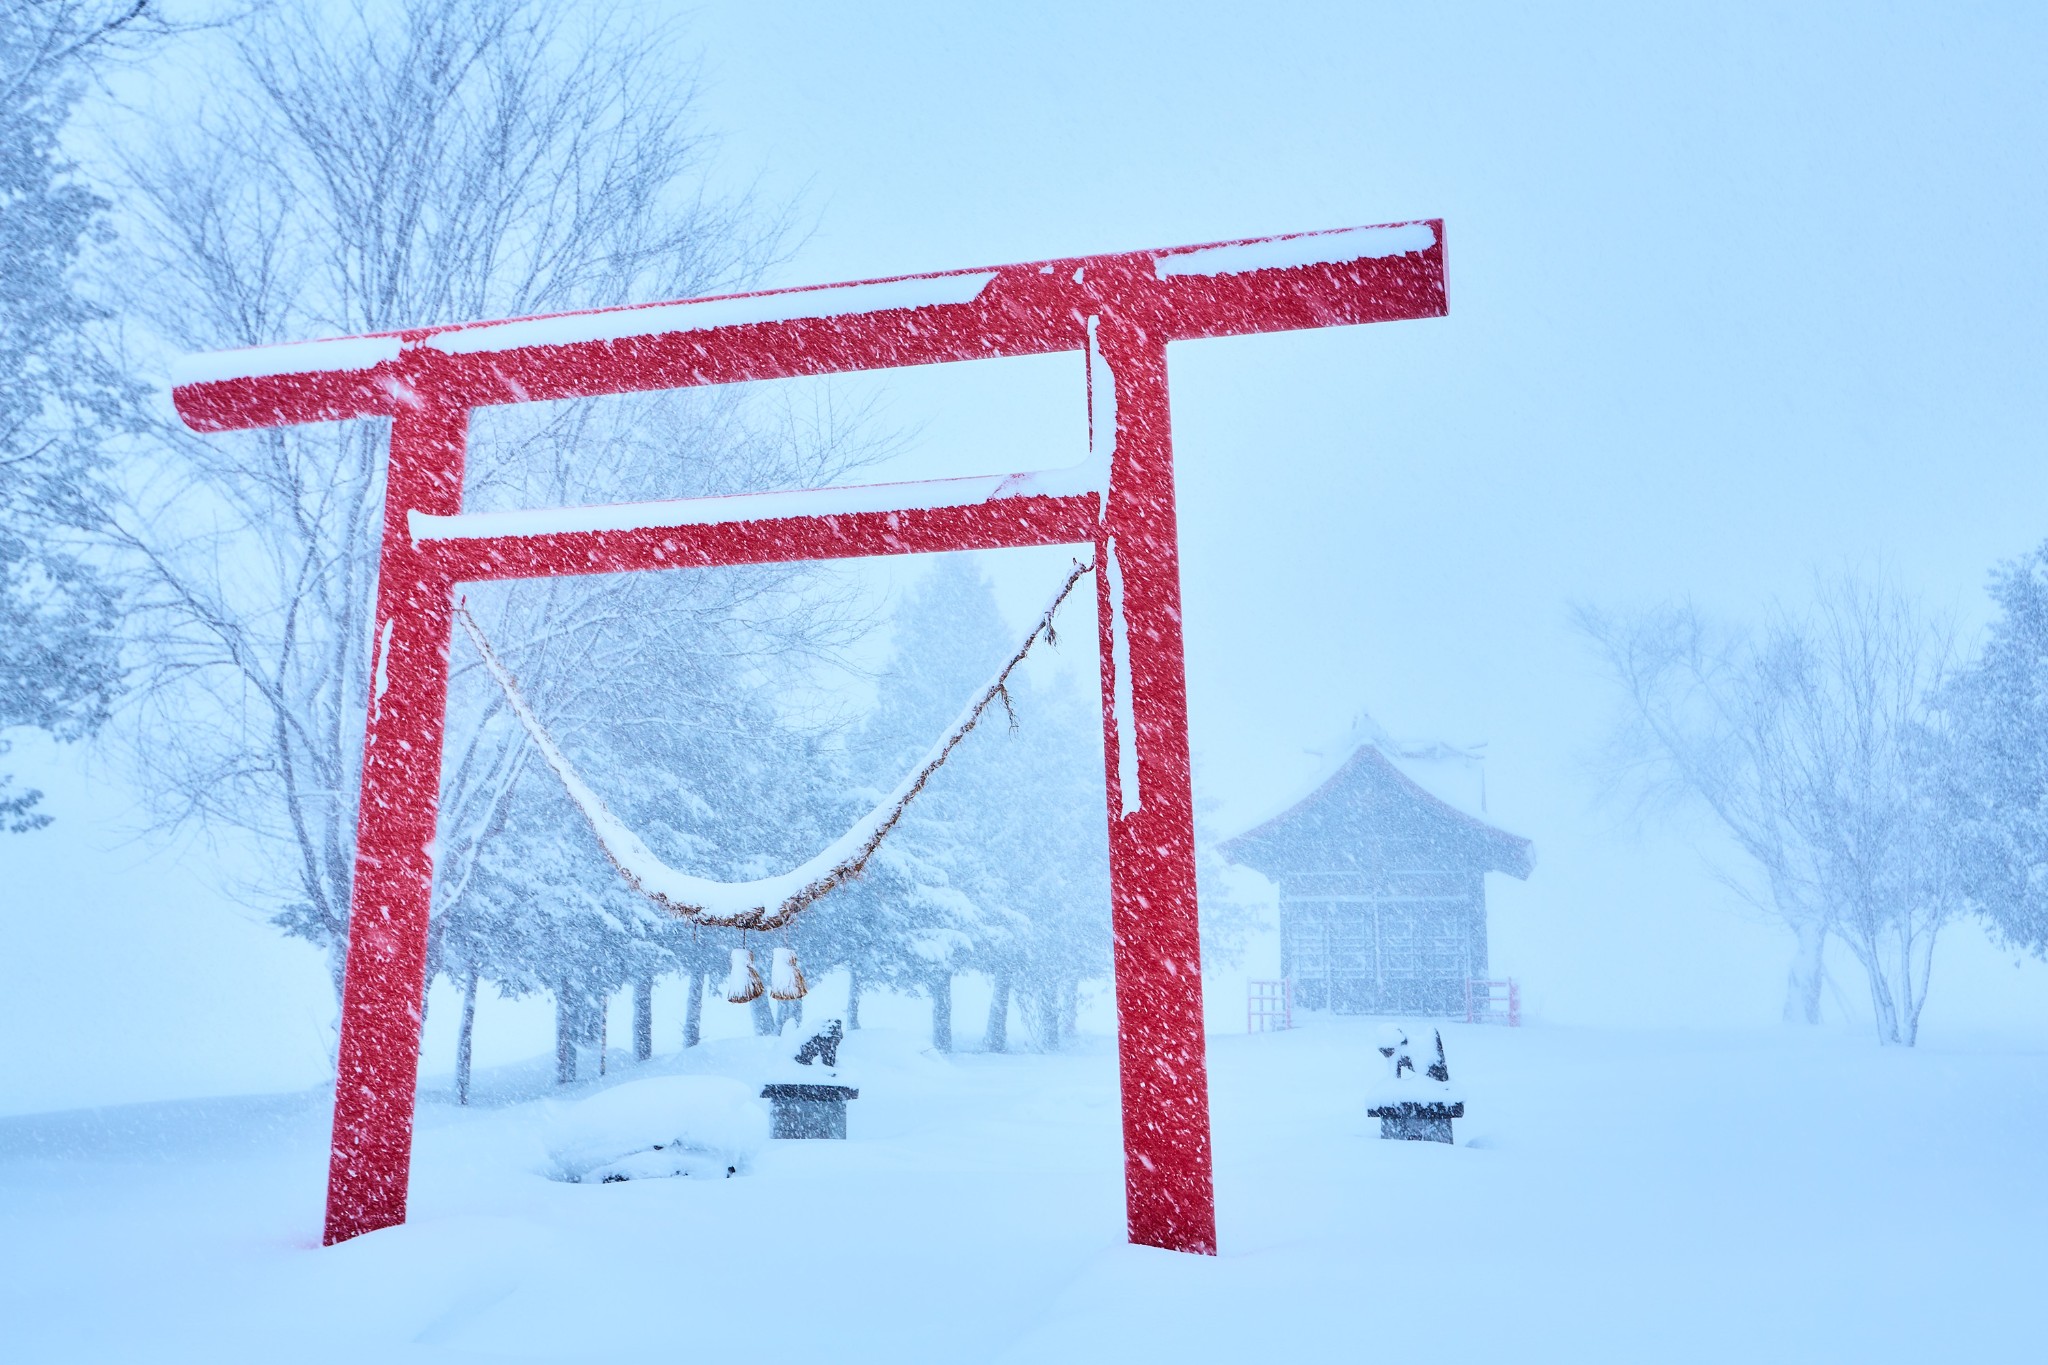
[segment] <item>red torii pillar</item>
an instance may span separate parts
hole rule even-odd
[[[405,1220],[453,602],[459,584],[496,579],[1071,543],[1096,551],[1128,1227],[1131,1242],[1213,1255],[1215,1239],[1166,346],[1179,340],[1439,316],[1446,312],[1440,220],[315,341],[204,357],[188,365],[173,393],[181,418],[200,433],[381,416],[392,424],[343,1004],[325,1238],[329,1244]],[[469,413],[476,407],[1058,351],[1088,353],[1092,459],[1071,471],[529,513],[463,514],[462,483]]]

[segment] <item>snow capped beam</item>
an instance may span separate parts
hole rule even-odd
[[[187,359],[174,377],[173,399],[181,416],[195,431],[214,431],[395,415],[426,403],[483,406],[1084,349],[1087,317],[1112,311],[1169,340],[1440,316],[1445,312],[1442,224],[1434,221],[1257,239],[450,326],[230,352]]]
[[[1026,492],[989,499],[910,506],[804,511],[811,494],[802,493],[566,510],[568,514],[519,512],[436,517],[411,514],[419,560],[450,582],[810,560],[1092,542],[1098,527],[1100,500],[1098,494]],[[706,503],[747,503],[762,513],[744,520],[710,520]]]
[[[172,364],[172,380],[175,388],[234,379],[272,378],[277,376],[365,371],[399,359],[403,338],[396,333],[283,344],[180,357]]]
[[[775,293],[633,307],[464,326],[428,336],[423,344],[451,354],[471,354],[598,341],[606,342],[746,324],[848,316],[973,302],[995,277],[993,270],[843,285],[820,286]]]
[[[414,544],[456,581],[493,578],[925,552],[972,542],[973,549],[1088,542],[1095,536],[1107,471],[1086,461],[1064,470],[593,506],[442,515],[410,511],[407,524]]]
[[[1169,252],[1155,256],[1155,273],[1162,279],[1189,275],[1212,276],[1244,274],[1259,270],[1285,269],[1316,265],[1343,265],[1429,250],[1436,244],[1436,235],[1430,224],[1414,223],[1400,226],[1344,229]]]
[[[1106,485],[1105,473],[1083,464],[1072,469],[1008,475],[990,475],[632,503],[435,516],[414,511],[407,518],[415,542],[546,535],[585,532],[664,529],[777,519],[841,517],[860,513],[960,507],[1034,495],[1099,494]]]

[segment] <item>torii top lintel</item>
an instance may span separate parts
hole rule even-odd
[[[1442,221],[1426,221],[920,275],[297,343],[193,357],[175,377],[173,402],[188,427],[205,432],[397,415],[431,395],[441,402],[472,407],[1084,349],[1089,316],[1109,316],[1166,341],[1433,317],[1446,313]]]

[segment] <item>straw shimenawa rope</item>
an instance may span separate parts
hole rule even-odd
[[[1055,644],[1054,617],[1078,581],[1095,566],[1077,561],[1042,615],[1015,652],[963,712],[925,760],[891,795],[820,854],[783,876],[742,883],[719,883],[675,871],[655,857],[640,839],[618,821],[568,761],[481,630],[464,601],[455,614],[516,715],[593,830],[607,858],[631,887],[673,916],[702,926],[763,930],[779,928],[833,890],[858,876],[932,777],[998,699],[1014,720],[1006,683],[1040,638]],[[842,847],[847,851],[822,867],[815,866]]]

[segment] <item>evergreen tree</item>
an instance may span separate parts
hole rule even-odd
[[[1947,787],[1970,851],[1970,888],[1974,904],[2007,943],[2048,955],[2048,542],[2031,553],[1994,570],[1990,591],[1999,609],[1980,657],[1956,681],[1945,699],[1957,731],[1957,753]]]
[[[58,141],[77,95],[76,65],[92,48],[90,27],[74,32],[60,24],[74,6],[26,7],[16,4],[0,9],[0,263],[0,494],[0,733],[13,726],[40,729],[64,741],[80,738],[102,723],[119,677],[112,636],[114,597],[78,552],[79,535],[98,523],[104,443],[126,425],[134,394],[92,342],[90,333],[105,313],[78,293],[74,274],[86,245],[104,232],[105,202],[77,181]],[[0,773],[0,826],[17,832],[46,824],[33,790],[16,791]]]
[[[494,588],[477,594],[470,609],[492,622],[493,645],[578,771],[616,815],[673,866],[722,881],[774,873],[800,862],[830,837],[814,823],[820,768],[815,737],[778,709],[779,694],[800,682],[806,658],[786,637],[731,616],[722,572],[757,582],[749,571],[697,571]],[[464,642],[455,657],[449,707],[473,737],[472,751],[496,755],[503,772],[468,783],[471,800],[450,803],[446,857],[430,931],[431,968],[460,983],[475,975],[511,997],[551,993],[558,1009],[560,1080],[583,1076],[580,1051],[595,1046],[606,999],[629,984],[644,997],[658,976],[707,972],[741,941],[736,931],[692,930],[629,888]]]
[[[1006,706],[989,712],[935,777],[857,884],[823,903],[803,920],[824,961],[847,967],[862,986],[880,985],[922,993],[932,998],[934,1046],[952,1047],[951,987],[962,970],[985,971],[997,987],[985,1039],[992,1051],[1006,1049],[1011,1002],[1021,1003],[1041,1046],[1053,1046],[1066,1031],[1077,981],[1102,971],[1107,962],[1108,904],[1099,720],[1089,694],[1015,686]],[[852,806],[870,804],[914,766],[1017,647],[1020,636],[1003,621],[988,584],[968,557],[942,556],[904,601],[894,618],[894,650],[879,679],[877,707],[851,745],[848,766],[868,776]]]
[[[1062,686],[1058,681],[1027,689],[1015,702],[1018,726],[1003,745],[983,799],[989,822],[984,850],[991,872],[989,894],[1000,892],[1008,912],[1004,934],[985,945],[978,962],[997,983],[986,1037],[991,1051],[1008,1049],[1007,1013],[1013,1003],[1038,1048],[1054,1049],[1072,1035],[1080,983],[1109,974],[1110,956],[1108,853],[1099,695],[1093,686]],[[1078,630],[1077,635],[1092,645],[1092,634]]]
[[[855,884],[829,898],[804,917],[821,965],[845,966],[863,987],[880,986],[927,995],[933,1002],[933,1044],[942,1051],[952,1049],[951,984],[989,934],[983,903],[975,800],[992,738],[986,721],[956,749]],[[837,813],[842,826],[878,801],[918,763],[1016,645],[972,561],[957,555],[939,557],[893,615],[893,654],[879,677],[876,707],[849,744]]]

